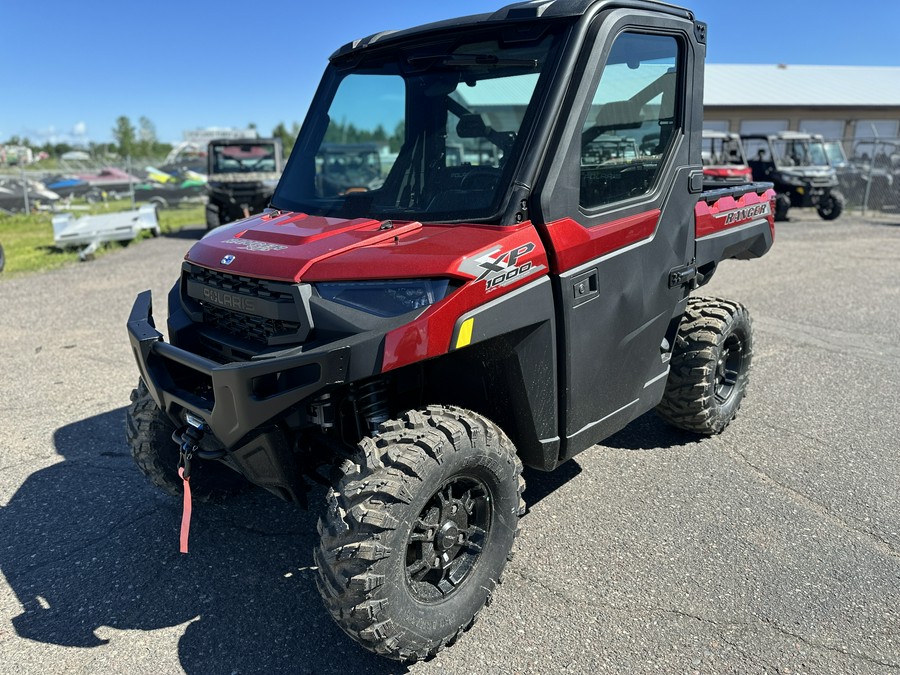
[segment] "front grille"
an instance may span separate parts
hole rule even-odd
[[[233,275],[193,265],[189,265],[186,271],[187,278],[204,285],[244,296],[280,300],[286,300],[293,303],[294,297],[289,285],[270,282],[252,278]]]
[[[299,331],[301,324],[294,322],[275,320],[220,308],[204,303],[203,310],[203,320],[205,324],[216,328],[236,337],[252,342],[268,345],[271,338],[295,335]]]
[[[187,307],[193,307],[193,321],[202,321],[204,328],[211,328],[243,341],[262,346],[282,345],[303,342],[309,334],[311,323],[304,299],[309,294],[301,292],[301,286],[229,274],[185,263],[183,275],[182,291]]]
[[[263,189],[256,183],[232,183],[217,187],[217,191],[233,199],[238,203],[251,203],[263,199],[266,201],[271,197],[271,191]]]

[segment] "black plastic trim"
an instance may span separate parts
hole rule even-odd
[[[710,263],[717,263],[723,260],[733,258],[745,260],[761,257],[770,249],[773,243],[773,234],[768,219],[762,219],[749,222],[741,226],[708,235],[696,240],[696,259],[698,268]]]
[[[475,344],[524,327],[547,321],[553,321],[555,312],[550,278],[546,276],[538,280],[489,302],[461,315],[456,321],[450,344],[450,351],[455,350],[462,325],[469,319],[474,319],[470,345]]]
[[[488,375],[485,384],[489,394],[496,388],[503,388],[502,396],[508,397],[509,405],[501,412],[502,418],[497,420],[512,438],[525,465],[546,471],[554,469],[559,463],[558,379],[555,307],[551,278],[544,277],[462,315],[457,321],[451,342],[451,353],[464,357],[471,353],[474,359],[491,352],[490,346],[503,343],[504,356],[496,382]],[[471,342],[465,347],[455,349],[462,324],[473,318]],[[478,351],[482,345],[486,352]]]
[[[132,347],[140,372],[153,398],[160,408],[176,418],[180,409],[188,410],[206,422],[218,440],[228,448],[233,448],[248,434],[297,403],[328,386],[346,382],[352,345],[348,341],[337,347],[322,348],[305,353],[244,363],[220,364],[162,341],[162,336],[153,326],[151,292],[146,290],[137,296],[127,326]],[[199,396],[180,387],[178,383],[184,381],[185,368],[195,381],[206,382],[211,396]]]
[[[588,15],[592,16],[601,11],[617,8],[651,11],[692,20],[694,15],[691,11],[673,4],[643,0],[548,0],[543,3],[530,1],[510,4],[492,13],[485,13],[449,19],[401,30],[385,30],[353,41],[342,46],[328,58],[333,61],[370,47],[444,31],[463,31],[475,26],[482,27],[491,23],[501,25],[519,21],[532,22]]]

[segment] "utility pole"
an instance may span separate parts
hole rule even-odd
[[[868,174],[862,210],[862,215],[866,215],[872,183],[872,177],[878,146],[879,135],[877,129],[874,124],[870,124],[874,137],[872,150],[872,154],[869,161]]]
[[[30,214],[30,206],[28,192],[28,183],[25,174],[24,166],[20,162],[20,172],[22,181],[24,200],[24,210],[25,214]]]

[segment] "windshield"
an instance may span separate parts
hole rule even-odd
[[[825,147],[828,158],[830,162],[833,166],[840,166],[847,163],[847,159],[840,141],[830,141],[825,143]]]
[[[785,140],[781,139],[773,142],[778,166],[830,166],[823,142],[818,140],[796,139]]]
[[[427,221],[488,220],[499,213],[531,123],[540,81],[560,32],[545,25],[527,29],[538,35],[523,40],[523,31],[508,34],[513,38],[508,44],[498,32],[467,33],[467,38],[444,37],[443,41],[375,50],[344,70],[330,65],[320,93],[312,105],[283,178],[273,198],[273,207],[317,215]]]
[[[854,148],[854,160],[859,163],[867,165],[874,159],[873,167],[885,169],[892,168],[900,165],[900,149],[894,142],[872,141],[859,141]]]
[[[273,143],[255,143],[253,144],[242,144],[214,145],[212,149],[212,172],[217,174],[226,173],[272,172],[277,171],[276,162],[276,149]]]

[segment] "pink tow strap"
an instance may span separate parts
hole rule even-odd
[[[189,477],[184,477],[184,468],[179,466],[178,473],[183,481],[184,490],[183,501],[183,511],[180,535],[180,552],[184,554],[188,553],[188,542],[192,507],[191,490],[190,492]]]

